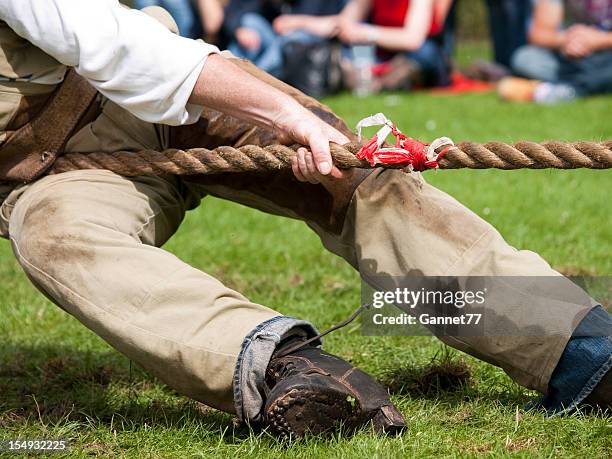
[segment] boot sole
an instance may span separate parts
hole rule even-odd
[[[304,388],[296,388],[271,404],[266,411],[268,422],[273,431],[281,437],[288,439],[302,437],[305,433],[318,434],[338,428],[341,424],[353,430],[358,423],[360,411],[357,401],[352,402],[346,393],[340,393],[332,389],[322,392],[320,388],[315,391]]]

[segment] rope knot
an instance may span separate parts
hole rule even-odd
[[[399,166],[406,171],[411,171],[421,172],[439,167],[439,161],[454,144],[451,139],[444,137],[437,139],[431,144],[424,143],[405,135],[390,121],[381,113],[365,118],[357,126],[360,141],[361,139],[361,129],[365,127],[382,125],[382,127],[372,139],[362,147],[356,155],[358,159],[365,160],[373,167],[379,165]],[[389,134],[393,135],[396,139],[394,147],[382,147]],[[439,148],[443,149],[438,153]]]

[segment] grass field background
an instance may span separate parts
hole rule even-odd
[[[408,430],[400,437],[379,438],[367,432],[324,439],[310,438],[290,446],[234,425],[231,417],[180,396],[143,372],[34,290],[13,258],[8,242],[0,242],[1,315],[0,326],[0,438],[68,438],[72,443],[72,455],[143,457],[368,457],[506,455],[549,457],[609,457],[612,451],[612,418],[579,413],[566,417],[551,418],[521,409],[533,394],[515,385],[501,370],[446,348],[431,337],[361,337],[358,324],[331,335],[326,341],[326,349],[345,357],[394,388],[394,399],[408,420]],[[216,276],[258,302],[277,308],[282,313],[308,318],[323,329],[345,318],[359,303],[360,285],[358,277],[343,261],[323,251],[316,236],[299,222],[274,217],[208,197],[200,208],[188,214],[184,225],[165,247],[189,263]],[[463,171],[428,172],[428,181],[449,192],[498,228],[512,245],[540,252],[554,267],[572,274],[612,275],[611,173],[606,171]],[[486,141],[612,139],[612,97],[599,97],[555,107],[502,104],[494,95],[434,96],[420,94],[379,96],[357,101],[345,94],[325,101],[353,126],[362,117],[382,110],[409,135],[428,140],[443,135],[459,140]],[[442,391],[426,377],[438,362],[449,360],[470,370],[471,377]]]

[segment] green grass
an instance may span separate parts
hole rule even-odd
[[[231,417],[183,398],[142,371],[40,295],[30,285],[13,258],[8,242],[0,245],[0,270],[2,307],[0,361],[0,438],[69,438],[73,445],[72,455],[147,457],[341,457],[466,456],[607,457],[612,451],[612,418],[579,413],[568,417],[549,418],[520,408],[533,394],[515,385],[501,370],[448,349],[431,337],[362,337],[357,325],[331,335],[325,346],[399,389],[393,398],[408,420],[408,430],[398,438],[378,438],[367,432],[328,439],[310,438],[292,445],[281,444],[265,434],[256,435],[241,427],[234,427]],[[322,250],[316,236],[301,223],[273,217],[226,202],[207,198],[199,209],[190,213],[184,224],[166,248],[193,265],[217,276],[254,300],[277,308],[282,313],[306,317],[323,329],[346,317],[359,302],[360,287],[357,275],[345,263]],[[612,275],[611,174],[606,171],[466,171],[427,173],[429,181],[449,192],[500,229],[512,245],[538,251],[557,268],[573,273]],[[493,95],[435,96],[417,94],[356,100],[346,94],[326,101],[351,124],[372,112],[383,111],[407,133],[423,140],[446,134],[456,140],[567,140],[612,138],[612,98],[600,97],[551,108],[500,103]],[[449,390],[437,391],[421,383],[433,360],[464,362],[472,376],[462,384],[451,384]]]

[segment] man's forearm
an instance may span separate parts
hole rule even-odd
[[[326,175],[331,174],[336,178],[341,177],[340,171],[333,166],[330,150],[330,142],[341,144],[348,142],[348,138],[326,123],[300,104],[292,97],[251,75],[219,55],[210,55],[207,60],[189,99],[190,103],[209,107],[254,123],[260,126],[273,129],[277,132],[281,141],[289,141],[309,146],[311,153],[303,149],[298,150],[297,156],[293,158],[292,167],[298,180],[307,180],[318,184],[319,174]]]
[[[206,106],[240,118],[245,119],[263,127],[272,128],[277,127],[281,128],[283,116],[294,115],[308,111],[290,96],[272,87],[249,74],[219,55],[209,56],[191,95],[189,102],[198,105]]]

